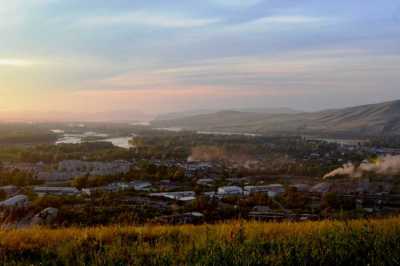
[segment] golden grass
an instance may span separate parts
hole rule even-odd
[[[389,218],[380,220],[355,220],[346,222],[334,221],[307,222],[297,223],[272,223],[237,221],[227,222],[214,225],[200,225],[164,226],[148,225],[139,227],[129,226],[115,226],[84,228],[73,228],[51,229],[38,227],[18,230],[0,230],[0,256],[3,256],[3,263],[16,262],[20,259],[33,263],[40,261],[44,265],[43,260],[54,257],[59,265],[79,262],[84,259],[95,265],[111,265],[116,261],[123,261],[122,265],[141,265],[144,260],[149,265],[156,265],[165,259],[165,264],[197,264],[190,260],[208,261],[215,260],[221,257],[227,257],[227,260],[242,265],[252,265],[256,261],[264,260],[275,265],[285,264],[287,258],[291,258],[295,261],[308,260],[309,265],[321,263],[327,265],[331,263],[339,265],[337,260],[339,255],[348,260],[371,249],[371,253],[365,258],[356,258],[363,262],[383,260],[387,248],[392,248],[390,255],[393,264],[382,263],[378,265],[396,265],[400,256],[400,218]]]
[[[349,228],[354,229],[373,228],[382,230],[382,233],[387,233],[400,226],[400,218],[387,218],[389,219],[366,220],[352,220],[347,222],[335,221],[301,222],[298,223],[288,222],[281,223],[248,221],[238,221],[226,222],[213,225],[192,225],[170,226],[151,225],[141,226],[106,226],[82,228],[63,228],[55,229],[36,227],[25,229],[12,229],[0,230],[0,245],[19,249],[30,248],[30,245],[52,246],[62,241],[70,240],[77,241],[83,241],[89,239],[96,239],[100,241],[107,242],[113,241],[117,236],[124,235],[135,235],[145,238],[161,238],[175,233],[179,233],[183,236],[195,239],[201,239],[208,235],[212,235],[214,239],[225,240],[229,238],[242,227],[246,233],[246,237],[250,239],[256,238],[269,239],[276,239],[289,237],[313,235],[328,230],[335,230],[339,232]]]

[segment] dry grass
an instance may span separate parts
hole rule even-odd
[[[0,231],[0,262],[4,265],[35,265],[40,263],[44,265],[350,265],[400,265],[400,217],[381,220],[358,220],[346,222],[330,221],[294,223],[268,223],[235,221],[216,225],[205,225],[124,227],[114,226],[108,227],[55,229],[37,228]]]

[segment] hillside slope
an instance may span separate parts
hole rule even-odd
[[[185,118],[191,116],[214,114],[220,112],[224,112],[221,110],[205,109],[201,109],[199,110],[193,110],[182,112],[178,112],[162,114],[158,115],[154,120],[158,121],[163,120],[171,120]],[[230,109],[229,111],[243,112],[247,112],[263,114],[290,114],[299,113],[299,111],[284,107],[280,107],[282,108],[238,108]]]
[[[266,134],[304,134],[327,135],[354,136],[360,136],[386,134],[400,134],[400,100],[396,101],[338,109],[319,111],[321,112],[278,114],[270,114],[250,112],[224,111],[211,114],[206,114],[162,121],[153,121],[152,125],[156,127],[179,127],[192,130],[227,131],[232,132],[242,132]]]
[[[130,227],[119,226],[92,228],[75,228],[53,229],[37,228],[18,230],[0,230],[0,265],[198,265],[365,265],[397,265],[400,260],[400,218],[391,218],[379,220],[329,221],[294,223],[270,223],[238,221],[214,225],[158,226]]]

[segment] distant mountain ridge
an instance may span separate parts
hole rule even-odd
[[[250,112],[254,113],[271,114],[289,114],[298,113],[301,111],[297,111],[290,108],[284,107],[280,107],[278,108],[233,108],[225,110],[207,109],[190,110],[182,112],[175,112],[158,115],[158,116],[154,119],[158,121],[161,120],[170,120],[183,118],[191,116],[211,114],[220,112],[225,111]]]
[[[238,132],[266,134],[301,134],[339,136],[348,137],[382,135],[380,134],[395,135],[400,134],[400,100],[395,101],[351,107],[339,109],[333,109],[314,112],[288,113],[270,113],[231,111],[223,111],[180,118],[161,121],[157,120],[153,121],[152,125],[156,127],[179,127],[184,129],[195,130]]]

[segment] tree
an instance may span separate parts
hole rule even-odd
[[[339,204],[338,198],[336,193],[334,192],[327,192],[329,193],[325,193],[322,199],[321,204],[322,209],[324,209],[329,208],[334,209],[338,208]]]
[[[290,209],[297,209],[304,208],[304,207],[306,203],[306,198],[303,194],[303,193],[297,191],[297,188],[293,187],[288,187],[285,192],[282,196],[282,198],[286,207]]]
[[[79,177],[75,177],[73,181],[72,182],[72,186],[73,186],[79,189],[86,188],[88,185],[88,176],[83,176]]]
[[[185,174],[183,170],[180,168],[178,168],[174,173],[172,179],[176,181],[180,181],[184,179],[185,178]]]
[[[6,199],[7,198],[7,194],[4,192],[6,191],[0,190],[0,201],[2,201]]]

